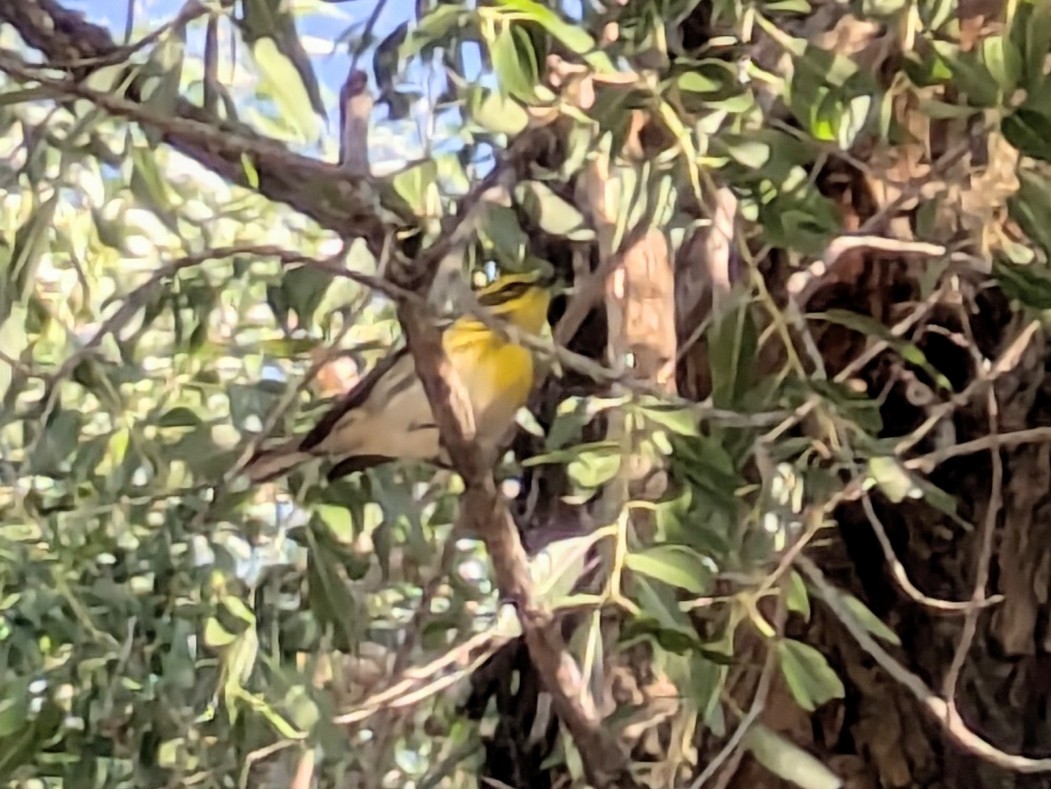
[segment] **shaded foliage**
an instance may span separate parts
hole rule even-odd
[[[546,261],[573,290],[557,297],[538,354],[551,369],[496,473],[513,502],[539,605],[553,612],[586,707],[624,749],[640,785],[1045,786],[1047,684],[1047,389],[1049,56],[1051,15],[1044,3],[749,3],[421,3],[382,35],[359,4],[222,3],[144,22],[131,45],[50,0],[0,6],[0,580],[1,776],[120,786],[292,785],[298,770],[326,786],[472,786],[481,774],[513,786],[585,785],[587,746],[558,726],[546,696],[552,685],[521,644],[514,606],[498,598],[481,543],[455,530],[461,481],[433,467],[387,466],[329,483],[316,465],[259,490],[246,486],[239,468],[264,442],[310,428],[324,399],[339,395],[402,340],[383,275],[426,262],[475,278]],[[338,92],[297,23],[325,17],[371,73],[370,177],[334,165],[337,143],[324,127]],[[455,306],[441,276],[431,300]],[[950,702],[960,719],[934,714]]]

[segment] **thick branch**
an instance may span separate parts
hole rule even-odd
[[[226,122],[182,98],[176,100],[173,117],[152,113],[148,104],[142,100],[141,83],[133,78],[122,99],[89,90],[78,82],[94,68],[118,61],[125,49],[117,46],[106,29],[92,23],[53,0],[24,0],[0,3],[0,21],[9,22],[29,45],[39,50],[52,68],[67,72],[69,79],[57,80],[20,65],[14,57],[4,57],[0,69],[21,81],[36,79],[65,97],[89,98],[106,111],[156,129],[167,144],[234,183],[254,188],[270,199],[287,204],[344,237],[363,237],[374,252],[381,250],[386,228],[368,194],[365,179],[352,177],[342,168],[292,153],[281,144],[241,125]],[[247,157],[258,178],[256,183],[244,165]]]
[[[474,428],[465,391],[443,352],[440,332],[417,305],[403,301],[399,315],[449,457],[466,484],[460,509],[467,526],[485,541],[501,598],[515,603],[530,656],[552,698],[557,715],[568,730],[582,756],[589,780],[596,788],[637,786],[628,769],[626,756],[603,726],[600,716],[581,702],[583,678],[564,642],[559,625],[551,611],[535,602],[526,554],[508,507],[498,490],[491,471],[491,459],[484,457],[473,439]]]

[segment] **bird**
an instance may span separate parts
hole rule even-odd
[[[257,452],[242,470],[252,484],[270,481],[313,459],[324,459],[333,462],[327,474],[329,481],[391,461],[426,461],[448,465],[428,398],[408,347],[402,347],[387,355],[322,415],[311,430],[276,447]],[[532,351],[472,316],[464,314],[442,332],[443,349],[472,405],[478,445],[485,450],[495,450],[533,388],[535,367]],[[550,274],[538,270],[504,274],[476,292],[478,303],[489,315],[526,334],[538,335],[545,329],[551,299]]]

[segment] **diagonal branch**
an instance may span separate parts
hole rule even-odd
[[[470,402],[463,384],[444,353],[441,334],[419,299],[399,298],[398,316],[451,463],[463,480],[465,489],[460,502],[461,524],[485,542],[501,599],[515,604],[529,655],[553,701],[555,711],[580,752],[590,783],[599,789],[628,789],[639,786],[629,771],[627,756],[604,726],[599,712],[583,703],[584,678],[564,642],[560,626],[552,612],[535,601],[527,556],[516,525],[491,473],[495,458],[485,457],[474,439],[475,427]],[[464,236],[472,233],[476,212],[493,193],[505,188],[535,157],[536,147],[545,144],[543,130],[518,136],[493,170],[462,199],[456,213],[448,218],[441,237],[415,260],[387,272],[397,288],[426,293],[436,278],[442,258],[453,252]]]
[[[600,715],[582,702],[583,677],[566,648],[559,625],[552,613],[534,599],[527,557],[508,507],[497,487],[491,469],[491,459],[483,456],[474,439],[474,427],[466,392],[443,351],[440,332],[416,304],[405,301],[399,307],[399,315],[444,444],[453,465],[464,480],[465,490],[459,508],[466,527],[484,540],[493,566],[495,579],[501,598],[515,604],[531,659],[553,699],[555,710],[579,749],[591,784],[601,789],[637,786],[627,767],[627,758],[608,731],[603,729]]]
[[[922,678],[908,669],[887,652],[854,617],[839,591],[827,580],[819,568],[806,556],[798,556],[796,565],[842,625],[866,653],[893,679],[910,692],[931,717],[957,745],[980,758],[1005,770],[1021,774],[1051,773],[1051,758],[1032,758],[1005,752],[983,739],[969,727],[959,714],[952,699],[945,700],[927,686]]]
[[[86,98],[106,111],[157,130],[164,142],[232,182],[257,190],[270,199],[287,204],[345,238],[362,237],[374,253],[379,253],[386,235],[384,222],[368,192],[367,179],[354,177],[340,167],[290,152],[283,144],[257,133],[242,124],[227,122],[181,97],[177,98],[171,116],[153,112],[143,96],[141,80],[132,77],[123,98],[89,89],[80,82],[92,69],[108,65],[128,51],[116,44],[106,29],[94,24],[54,0],[22,0],[18,2],[0,2],[0,22],[8,22],[29,45],[44,54],[44,67],[29,66],[7,51],[2,51],[0,70],[20,81],[35,81],[65,98]],[[65,72],[67,77],[54,77],[54,69]]]

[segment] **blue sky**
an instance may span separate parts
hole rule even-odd
[[[352,0],[351,2],[318,4],[324,6],[323,12],[300,15],[297,20],[301,37],[331,42],[353,24],[363,26],[380,0]],[[89,20],[106,26],[118,41],[123,36],[128,0],[63,0],[66,6],[83,12]],[[183,4],[181,0],[134,0],[136,25],[140,29],[149,29],[172,18]],[[344,47],[333,55],[314,55],[312,59],[319,80],[336,93],[349,68],[350,59]],[[407,0],[388,0],[382,8],[374,29],[374,35],[381,40],[409,17],[415,4]],[[361,61],[364,67],[370,70],[371,63],[367,56]]]
[[[333,51],[333,42],[353,26],[358,35],[381,0],[352,0],[340,3],[317,3],[318,11],[297,15],[298,32],[312,61],[315,74],[322,86],[329,119],[328,134],[331,140],[335,139],[339,114],[335,104],[340,87],[348,72],[352,59],[345,42]],[[384,130],[373,135],[373,165],[397,163],[420,155],[420,129],[415,123],[407,122],[396,126],[384,125],[385,110],[380,108],[372,121]],[[90,20],[106,27],[117,41],[123,40],[128,0],[62,0],[67,7],[80,11]],[[135,0],[135,38],[171,19],[182,6],[182,0]],[[382,6],[373,29],[374,40],[380,41],[409,19],[416,3],[409,0],[388,0]],[[372,75],[371,49],[358,60],[358,65]],[[421,68],[410,71],[411,76],[422,84],[433,75]],[[470,52],[464,52],[469,67],[480,68],[480,56],[472,57]]]
[[[325,12],[305,14],[297,18],[301,36],[331,41],[355,22],[362,26],[381,0],[349,0],[345,2],[323,3]],[[63,0],[67,7],[79,9],[91,20],[105,25],[118,37],[122,36],[127,9],[127,0]],[[412,15],[415,4],[414,0],[387,0],[378,16],[374,31],[377,39],[382,39]],[[314,66],[319,79],[336,93],[346,75],[350,60],[344,49],[335,55],[314,57]],[[159,22],[171,18],[182,5],[182,0],[134,0],[136,21],[148,27],[151,20]],[[569,19],[578,20],[582,12],[583,0],[563,0],[559,5]],[[362,64],[368,69],[370,65],[367,57]]]
[[[322,86],[329,118],[328,135],[331,141],[335,139],[339,114],[335,104],[340,87],[348,72],[351,60],[345,43],[333,52],[333,42],[354,25],[358,34],[379,3],[383,3],[373,31],[376,42],[381,40],[410,18],[416,3],[410,0],[350,0],[346,2],[318,2],[316,11],[297,15],[298,31],[311,58],[315,73]],[[393,126],[384,124],[385,110],[379,109],[372,122],[383,130],[372,135],[373,164],[394,164],[420,155],[420,127],[411,122]],[[123,41],[128,0],[61,0],[68,7],[81,11],[90,20],[108,28],[116,40]],[[183,0],[134,0],[135,38],[172,18],[183,5]],[[481,63],[480,54],[476,47],[467,47],[463,53],[469,72],[463,76],[476,80]],[[558,4],[569,19],[580,19],[582,0],[563,0]],[[422,67],[410,71],[410,76],[421,84],[430,79],[433,91],[435,76]],[[358,64],[372,76],[371,51],[365,51]],[[427,107],[420,107],[425,114],[430,112]],[[440,139],[431,141],[441,146]]]

